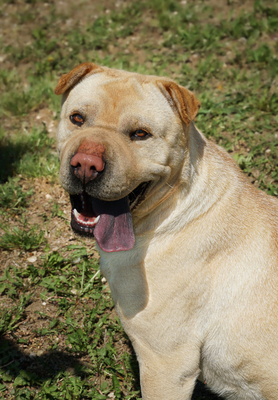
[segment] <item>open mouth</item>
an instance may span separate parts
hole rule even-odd
[[[83,234],[92,235],[94,230],[94,228],[99,220],[100,216],[95,213],[93,209],[92,202],[92,197],[85,192],[80,193],[82,194],[76,195],[70,195],[71,202],[72,206],[71,219],[71,225],[73,230]]]
[[[131,212],[144,200],[146,191],[150,182],[145,182],[141,184],[132,192],[127,196],[119,200],[113,201],[105,201],[97,199],[91,196],[84,191],[80,194],[74,195],[70,195],[72,206],[71,221],[71,225],[74,231],[81,234],[90,235],[94,235],[101,249],[107,252],[129,250],[134,246],[135,239],[133,231]]]

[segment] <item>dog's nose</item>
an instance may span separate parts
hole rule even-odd
[[[90,181],[94,180],[101,171],[103,171],[105,164],[102,157],[97,156],[78,152],[72,157],[70,165],[74,168],[73,169],[74,174],[82,181],[82,183],[86,184]]]

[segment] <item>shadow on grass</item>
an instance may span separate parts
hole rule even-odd
[[[20,371],[26,371],[26,379],[29,373],[29,379],[35,383],[42,382],[54,377],[59,373],[67,370],[72,373],[73,372],[77,375],[83,377],[89,376],[86,365],[79,360],[80,356],[63,351],[57,350],[46,352],[40,356],[33,355],[33,357],[21,351],[15,342],[0,335],[0,370],[9,374],[12,378],[16,378],[20,373]]]
[[[23,156],[28,150],[28,146],[24,143],[13,143],[7,139],[0,139],[0,155],[1,153],[0,162],[0,184],[7,182],[8,178],[14,176],[18,165],[20,160]]]
[[[59,373],[67,371],[74,375],[79,376],[83,379],[90,376],[90,372],[88,372],[88,365],[80,360],[80,356],[63,351],[55,350],[47,352],[40,356],[31,357],[20,350],[15,342],[0,335],[0,371],[4,374],[8,374],[10,378],[14,379],[19,376],[21,376],[27,386],[29,384],[33,385],[40,384],[49,379],[55,378]],[[192,398],[192,400],[220,400],[223,399],[214,394],[200,382],[197,382],[195,388]],[[139,368],[134,356],[134,360],[131,364],[132,371],[135,378],[136,391],[140,389],[139,378]]]
[[[6,182],[8,178],[20,173],[26,173],[26,167],[30,174],[31,163],[33,168],[33,172],[37,172],[38,166],[35,161],[37,157],[45,156],[49,156],[49,151],[53,143],[53,139],[49,137],[48,133],[44,125],[43,126],[31,129],[29,133],[23,132],[11,137],[3,136],[0,131],[0,184]]]

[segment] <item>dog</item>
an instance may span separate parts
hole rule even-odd
[[[278,400],[278,200],[253,187],[225,150],[205,138],[193,123],[201,105],[194,94],[171,79],[140,74],[84,63],[61,77],[55,90],[56,95],[63,94],[61,116],[57,132],[58,151],[61,163],[60,178],[63,187],[70,195],[72,205],[71,224],[74,231],[95,237],[101,258],[101,270],[109,284],[114,302],[124,328],[132,342],[139,362],[142,396],[143,400],[190,400],[197,378],[205,380],[211,390],[227,399],[246,400]]]

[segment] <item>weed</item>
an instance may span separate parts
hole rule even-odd
[[[15,227],[11,229],[9,227],[2,225],[1,227],[5,232],[0,238],[0,248],[7,250],[20,249],[26,251],[34,250],[39,248],[46,243],[44,236],[44,231],[39,229],[37,226],[29,226],[24,220],[24,224],[23,228]]]
[[[64,213],[61,209],[59,204],[58,203],[54,203],[52,207],[51,214],[51,218],[56,217],[58,217],[66,221],[67,221],[67,219]]]
[[[12,178],[14,179],[9,178],[7,182],[0,186],[0,208],[10,211],[14,213],[20,213],[22,209],[26,207],[28,203],[27,204],[27,200],[33,193],[33,189],[31,189],[24,191],[19,183],[19,178]]]
[[[25,315],[25,308],[29,303],[31,296],[31,294],[27,295],[23,294],[19,297],[18,303],[17,305],[9,309],[1,309],[0,312],[0,335],[6,332],[13,331],[15,330],[22,319]]]

